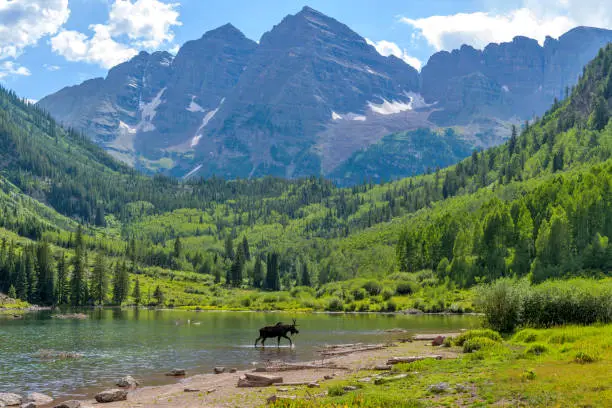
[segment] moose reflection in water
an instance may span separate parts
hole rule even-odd
[[[264,327],[259,330],[260,336],[256,339],[254,347],[256,347],[258,342],[262,339],[262,346],[265,347],[265,342],[267,338],[277,338],[277,346],[280,346],[280,341],[281,337],[289,340],[291,348],[293,345],[292,340],[287,336],[288,332],[290,335],[299,334],[299,332],[296,327],[296,319],[293,319],[293,324],[284,324],[280,322],[273,326],[268,326]]]

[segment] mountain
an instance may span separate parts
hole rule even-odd
[[[385,176],[404,177],[424,169],[442,167],[461,158],[454,153],[432,154],[438,137],[427,147],[419,139],[409,143],[425,147],[402,163],[399,157],[388,163],[376,163],[365,175],[357,157],[384,158],[378,153],[395,151],[420,128],[449,139],[441,142],[446,145],[466,144],[462,151],[498,145],[510,135],[510,125],[542,114],[554,100],[564,98],[567,89],[575,84],[584,66],[612,37],[612,31],[585,27],[573,29],[556,40],[548,37],[543,46],[530,38],[516,37],[512,42],[488,45],[483,51],[467,46],[434,54],[420,73],[396,57],[383,57],[360,36],[344,24],[306,6],[299,13],[287,16],[255,43],[229,24],[208,32],[201,39],[186,43],[174,58],[169,53],[143,53],[109,71],[108,76],[62,90],[38,102],[60,122],[83,131],[118,158],[139,169],[182,177],[219,175],[225,178],[242,178],[272,175],[293,178],[311,175],[325,175],[341,183]],[[377,173],[376,166],[387,169]]]
[[[555,39],[547,37],[542,47],[537,41],[526,37],[515,37],[512,42],[487,45],[482,51],[466,45],[451,52],[442,51],[433,55],[421,72],[422,85],[421,92],[426,102],[435,103],[443,109],[432,114],[430,119],[440,125],[445,126],[469,123],[480,117],[495,117],[505,119],[528,119],[541,114],[557,99],[565,98],[568,92],[567,88],[575,85],[584,67],[597,53],[600,48],[612,41],[612,31],[587,27],[577,27]]]

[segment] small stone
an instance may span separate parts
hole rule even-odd
[[[4,404],[6,406],[19,406],[22,402],[22,398],[20,395],[12,393],[0,393],[0,404]]]
[[[127,388],[134,388],[140,385],[138,381],[131,376],[129,375],[128,375],[118,380],[116,384],[118,387]]]
[[[183,369],[174,369],[167,373],[166,372],[166,376],[173,376],[177,377],[180,376],[184,376],[186,375],[186,371]]]
[[[225,372],[225,367],[214,367],[214,373],[217,374],[221,374]]]
[[[449,384],[445,382],[435,384],[431,385],[428,387],[428,391],[437,394],[446,393],[449,389]]]
[[[374,368],[374,370],[383,371],[391,370],[392,368],[392,366],[388,365],[376,365]]]
[[[123,401],[127,399],[128,391],[121,389],[112,389],[104,391],[98,393],[95,397],[96,401],[100,403],[108,403],[112,402]]]
[[[320,385],[318,383],[314,382],[308,384],[308,388],[320,388]]]
[[[37,405],[35,403],[31,402],[25,402],[27,403],[21,404],[20,408],[37,408]]]
[[[200,389],[192,388],[185,388],[184,391],[185,392],[191,393],[194,392],[200,392]]]
[[[443,336],[438,336],[433,340],[432,341],[432,346],[439,346],[443,345],[445,337]]]
[[[89,406],[84,404],[83,402],[76,400],[70,400],[63,402],[58,405],[54,406],[54,408],[89,408]]]
[[[372,378],[370,377],[366,377],[362,378],[358,380],[359,382],[368,383],[372,381]]]
[[[345,389],[343,390],[347,392],[354,391],[355,391],[359,388],[355,386],[346,386],[342,389]]]
[[[49,404],[53,402],[53,398],[41,393],[32,392],[27,395],[26,400],[26,401],[31,402],[38,405],[44,405]]]
[[[236,368],[232,368],[228,371],[231,373],[236,373],[237,371],[237,369]]]
[[[325,380],[329,380],[333,379],[333,376],[329,375],[325,375],[324,378]]]

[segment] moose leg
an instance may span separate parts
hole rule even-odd
[[[281,336],[278,336],[277,339],[277,347],[280,347],[280,342]]]
[[[259,337],[255,340],[254,348],[255,347],[257,346],[257,344],[262,337],[261,336]]]
[[[267,338],[268,337],[264,337],[261,344],[263,345],[261,346],[265,348],[265,342]]]
[[[281,336],[285,338],[289,341],[290,345],[291,348],[293,346],[291,338],[286,335]]]

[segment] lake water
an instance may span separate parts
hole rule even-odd
[[[189,374],[210,373],[215,365],[244,368],[270,360],[303,361],[317,358],[317,349],[323,345],[362,342],[381,342],[397,338],[398,334],[385,333],[385,329],[400,328],[417,333],[450,331],[478,326],[480,318],[471,316],[427,315],[335,314],[310,314],[231,312],[205,312],[99,309],[84,311],[90,318],[83,320],[63,320],[51,318],[51,312],[38,312],[27,314],[21,320],[11,320],[0,315],[0,392],[45,392],[55,397],[82,396],[94,389],[111,386],[117,378],[129,374],[145,380],[145,385],[173,381],[162,374],[174,368],[185,368]],[[260,327],[282,321],[288,323],[296,317],[300,334],[293,337],[295,348],[289,348],[286,340],[282,340],[280,350],[276,346],[276,339],[269,339],[265,349],[252,347]],[[43,360],[38,355],[39,350],[52,350],[58,352],[76,352],[82,354],[82,358],[69,360]]]

